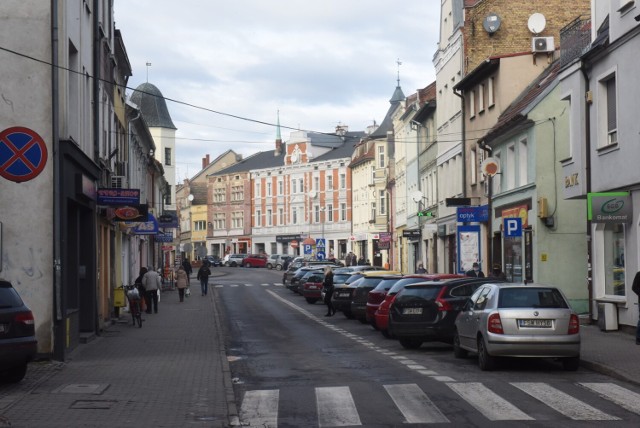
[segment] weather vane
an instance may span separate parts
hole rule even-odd
[[[402,65],[402,63],[399,58],[398,58],[396,62],[397,64],[397,79],[398,87],[400,84],[400,80],[399,75],[400,65]]]
[[[146,78],[147,82],[148,83],[149,67],[153,64],[150,62],[146,62],[147,71],[146,75],[147,73],[147,80]]]

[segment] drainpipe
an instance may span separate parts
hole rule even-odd
[[[489,216],[487,224],[487,229],[488,265],[487,267],[488,271],[491,271],[493,264],[493,255],[492,220],[493,222],[492,213],[492,202],[493,180],[493,176],[488,175],[486,179],[489,180],[488,183],[487,207],[488,207]],[[488,157],[491,157],[492,153],[492,148],[486,145],[484,139],[478,142],[478,146],[487,153]]]
[[[462,197],[466,197],[467,192],[466,191],[466,138],[465,109],[465,100],[463,95],[454,89],[453,94],[459,97],[461,101],[461,114],[462,126],[461,130],[462,152],[462,183],[463,187],[462,192]]]
[[[61,164],[59,130],[59,93],[58,84],[59,78],[58,65],[59,61],[58,56],[58,0],[51,0],[51,39],[52,59],[51,74],[52,96],[51,102],[52,110],[51,124],[53,155],[53,290],[54,318],[53,339],[54,343],[53,352],[53,357],[58,360],[64,360],[64,333],[63,300],[61,263],[62,252],[61,221],[62,217],[61,208]]]
[[[585,123],[584,127],[585,139],[585,168],[586,190],[588,195],[591,191],[591,161],[590,116],[590,103],[585,100]],[[593,319],[593,305],[592,252],[592,225],[590,220],[587,220],[587,228],[586,232],[587,238],[587,281],[588,293],[589,315],[590,323]],[[587,67],[583,61],[580,68],[585,82],[585,96],[590,90],[590,79],[587,71]]]
[[[99,91],[101,74],[100,71],[100,56],[102,51],[101,44],[101,38],[99,35],[99,15],[98,11],[100,10],[99,0],[93,0],[93,7],[94,44],[93,51],[93,72],[94,76],[93,83],[93,96],[94,100],[93,109],[93,121],[94,125],[93,130],[94,162],[98,163],[99,157],[99,142],[100,134],[99,130],[100,118],[100,106]]]

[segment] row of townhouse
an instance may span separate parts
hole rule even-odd
[[[0,107],[0,190],[3,200],[0,210],[0,276],[13,284],[34,313],[39,353],[63,361],[70,351],[112,322],[115,310],[114,289],[134,281],[141,266],[159,266],[162,262],[160,250],[151,233],[157,233],[157,223],[147,221],[175,203],[171,186],[174,128],[157,87],[142,87],[127,100],[126,87],[132,72],[122,35],[114,26],[112,1],[70,1],[8,0],[0,3],[0,73],[3,83]]]

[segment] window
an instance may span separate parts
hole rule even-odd
[[[371,167],[371,171],[370,184],[374,184],[375,180],[375,167],[373,164]]]
[[[600,223],[596,225],[597,251],[601,253],[601,264],[600,268],[604,277],[604,295],[624,296],[626,294],[625,285],[625,225],[622,223]]]
[[[370,217],[371,222],[375,222],[376,214],[376,204],[377,203],[373,202],[371,204],[371,219]]]
[[[214,219],[213,223],[214,229],[219,230],[225,229],[226,228],[225,221],[225,214],[223,213],[215,213],[214,215]]]
[[[262,226],[262,220],[261,215],[262,217],[261,210],[256,210],[255,219],[255,225],[258,226]]]
[[[213,202],[216,203],[225,202],[226,198],[226,195],[225,188],[215,188],[214,191],[213,198]]]
[[[270,209],[268,209],[266,215],[266,224],[267,226],[271,226],[273,225],[273,221],[272,210]]]
[[[315,205],[314,208],[314,214],[315,222],[318,223],[320,222],[320,209],[319,205]]]
[[[340,189],[346,189],[346,174],[342,173],[341,173],[339,177],[340,181]]]
[[[284,182],[281,180],[279,180],[278,183],[278,195],[283,195],[284,193]]]
[[[504,175],[505,174],[497,174],[497,175],[493,177],[492,184],[492,192],[494,195],[500,193],[501,191],[501,180],[503,179]],[[493,157],[499,166],[499,170],[504,172],[504,166],[501,159],[502,154],[500,153],[496,153]]]
[[[485,90],[485,86],[484,84],[480,84],[478,90],[479,88],[478,99],[478,112],[480,113],[484,111],[484,102]]]
[[[347,204],[345,203],[341,203],[340,206],[340,220],[342,221],[346,221],[347,219]]]
[[[299,181],[299,191],[300,193],[304,193],[304,180],[305,179],[301,178],[297,181]]]
[[[206,230],[206,221],[204,220],[199,220],[194,222],[194,230],[197,231],[202,231]]]
[[[267,196],[272,196],[272,182],[268,182],[267,185]]]
[[[331,174],[327,176],[327,190],[333,190],[333,177]]]
[[[232,213],[232,227],[236,229],[244,228],[243,227],[244,211],[236,211]]]
[[[332,204],[328,204],[326,208],[326,212],[325,219],[327,222],[333,222],[333,206]]]
[[[379,145],[378,148],[378,167],[380,168],[384,168],[385,166],[385,148],[383,145]]]
[[[234,186],[232,187],[232,191],[231,200],[234,201],[240,201],[244,200],[243,191],[243,186]]]
[[[607,123],[607,132],[608,136],[607,141],[608,144],[613,144],[617,143],[617,117],[616,94],[616,82],[615,75],[606,81]]]
[[[292,194],[298,193],[297,192],[297,181],[296,179],[292,179]]]
[[[319,177],[314,177],[314,190],[318,191],[320,190],[319,187]]]
[[[172,203],[172,194],[173,194],[171,185],[168,185],[167,188],[167,193],[164,195],[165,205],[171,205]]]
[[[478,184],[477,183],[477,152],[475,148],[473,148],[470,152],[470,181],[472,185]]]
[[[292,208],[292,224],[296,224],[298,223],[297,208]]]
[[[487,103],[488,107],[492,107],[495,103],[494,98],[494,77],[490,77],[488,80],[487,97]]]
[[[167,148],[169,147],[165,148],[165,155],[164,164],[168,166],[170,166],[172,165],[171,152],[171,148]]]
[[[475,117],[476,110],[475,109],[475,101],[476,103],[475,96],[475,92],[470,90],[469,95],[469,117],[471,118]]]
[[[506,172],[505,170],[506,190],[512,190],[515,186],[515,145],[512,144],[507,147]]]
[[[386,194],[385,190],[379,190],[379,214],[381,215],[385,215],[386,213]]]
[[[283,225],[285,221],[284,218],[284,210],[283,208],[279,208],[278,211],[278,223],[279,225]]]
[[[257,197],[261,197],[261,184],[260,182],[256,182],[255,187],[255,196]]]
[[[518,169],[519,181],[518,185],[521,186],[528,184],[528,162],[527,141],[528,140],[524,139],[519,142],[518,155]]]

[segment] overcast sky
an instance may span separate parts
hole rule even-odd
[[[291,131],[286,127],[332,133],[338,123],[344,124],[354,131],[362,131],[376,120],[379,124],[384,117],[399,74],[402,91],[408,96],[436,80],[432,60],[437,48],[440,9],[438,1],[408,0],[400,3],[389,0],[243,0],[221,1],[187,0],[115,0],[115,27],[120,29],[133,71],[128,86],[133,89],[147,81],[158,87],[167,101],[169,111],[176,128],[177,179],[192,178],[201,168],[201,160],[207,153],[213,159],[230,148],[245,157],[258,151],[273,149],[276,136],[275,124],[279,110],[282,138],[286,142]]]

